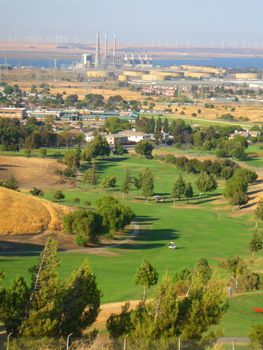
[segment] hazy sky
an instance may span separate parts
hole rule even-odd
[[[182,43],[197,44],[210,44],[223,42],[228,43],[236,41],[245,46],[245,42],[254,44],[263,42],[263,22],[262,18],[263,10],[263,0],[257,0],[0,0],[0,39],[7,39],[56,39],[65,39],[89,42],[94,41],[95,34],[98,30],[103,34],[108,31],[109,36],[116,32],[119,40],[124,43],[143,43],[147,44],[158,43],[178,44]]]

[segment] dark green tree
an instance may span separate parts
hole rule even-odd
[[[63,336],[67,336],[68,334],[73,333],[75,337],[79,337],[82,335],[82,331],[86,329],[96,320],[99,312],[101,293],[97,286],[95,274],[91,270],[86,259],[79,268],[78,271],[73,272],[68,281],[65,282],[64,291],[62,295],[61,306],[62,304],[61,317],[59,320],[59,326],[60,332]]]
[[[193,194],[193,189],[191,184],[190,182],[186,184],[185,190],[184,194],[185,196],[188,200],[188,205],[190,201],[190,198],[192,198],[194,193]]]
[[[59,190],[55,192],[54,195],[54,199],[58,202],[59,202],[65,198],[65,196],[62,192],[62,191]]]
[[[252,238],[249,244],[249,248],[253,255],[253,259],[255,255],[255,253],[256,253],[263,249],[263,244],[262,235],[257,232],[259,231],[255,231],[252,236]]]
[[[138,142],[135,147],[135,152],[139,155],[143,156],[150,159],[152,158],[152,152],[154,148],[151,142],[147,140],[143,140],[139,142]]]

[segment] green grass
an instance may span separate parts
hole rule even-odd
[[[47,148],[47,157],[54,158],[60,158],[64,155],[67,150],[66,148],[62,148],[56,149],[58,148]],[[24,156],[26,155],[26,151],[23,149],[18,150],[20,151],[0,151],[0,155],[3,156]],[[30,156],[37,157],[41,157],[41,150],[39,149],[32,149],[31,152]]]
[[[262,146],[261,144],[257,144],[255,145],[250,145],[247,150],[246,152],[248,155],[248,159],[243,162],[246,163],[246,164],[252,167],[261,168],[263,167],[263,149],[261,148]]]
[[[141,228],[140,233],[132,243],[109,249],[115,256],[100,256],[75,252],[60,252],[59,256],[61,260],[60,274],[63,279],[69,276],[73,269],[77,268],[84,259],[88,259],[93,270],[96,274],[99,287],[103,293],[102,303],[138,299],[141,295],[142,289],[134,284],[134,276],[136,269],[143,259],[149,259],[157,270],[161,279],[165,272],[173,273],[183,268],[193,266],[199,258],[206,257],[212,266],[217,266],[219,259],[238,255],[246,258],[250,257],[248,246],[254,225],[253,218],[247,215],[233,217],[222,207],[220,219],[216,214],[220,205],[214,205],[223,187],[219,187],[216,193],[200,199],[197,195],[188,207],[184,199],[174,207],[172,202],[161,203],[145,202],[139,195],[138,190],[133,189],[124,201],[119,191],[115,190],[111,193],[134,210]],[[120,186],[126,167],[130,170],[131,175],[135,175],[144,167],[149,167],[155,175],[155,193],[166,194],[170,193],[172,185],[180,174],[175,166],[152,160],[129,157],[125,159],[116,159],[100,161],[97,163],[100,180],[105,176],[116,176]],[[37,262],[41,247],[34,247],[29,244],[20,246],[14,255],[0,254],[0,270],[4,268],[6,277],[5,284],[9,285],[15,276],[22,274],[29,280],[28,268]],[[226,335],[245,335],[249,322],[254,322],[253,315],[248,317],[247,323],[241,324],[236,329],[233,321],[245,301],[239,303],[239,298],[230,300],[230,311],[224,319],[222,324]],[[94,207],[97,200],[106,194],[98,188],[91,192],[86,191],[81,187],[69,190],[63,190],[66,197],[62,204],[73,206],[73,198],[80,197],[80,207],[86,201],[90,201]],[[182,174],[185,180],[192,182],[195,188],[196,175]],[[175,241],[178,249],[174,250],[167,249],[167,244],[171,241]],[[45,198],[53,200],[53,191],[46,191]],[[260,254],[256,264],[258,269],[262,268]],[[259,306],[259,300],[251,302],[251,306]]]
[[[223,330],[224,336],[234,337],[244,337],[248,336],[252,325],[257,324],[262,324],[263,319],[263,315],[251,310],[255,307],[263,308],[263,292],[258,293],[256,292],[246,295],[241,295],[236,297],[232,297],[229,301],[229,310],[224,316],[219,327]]]

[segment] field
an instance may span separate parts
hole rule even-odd
[[[200,198],[195,183],[197,176],[189,174],[182,174],[185,180],[192,182],[195,194],[189,206],[184,199],[174,205],[169,196],[173,184],[180,173],[176,167],[154,160],[147,160],[129,156],[125,158],[102,160],[97,161],[97,167],[100,180],[105,176],[117,176],[117,188],[110,192],[102,191],[99,187],[92,191],[81,186],[74,188],[64,188],[65,199],[62,205],[75,206],[73,198],[80,198],[79,207],[83,206],[85,201],[90,201],[92,207],[96,207],[96,200],[108,194],[112,194],[132,208],[136,214],[136,222],[140,228],[139,234],[132,240],[123,241],[123,237],[118,237],[109,245],[105,242],[97,248],[60,250],[59,255],[61,260],[60,273],[62,278],[67,277],[84,259],[88,259],[93,270],[97,276],[99,286],[103,293],[102,303],[108,303],[140,299],[142,289],[134,284],[134,276],[136,269],[145,257],[156,267],[161,280],[164,273],[168,272],[172,274],[180,269],[193,266],[200,257],[206,257],[215,270],[222,258],[239,255],[247,259],[251,258],[248,246],[255,223],[253,216],[249,211],[238,211],[233,213],[230,206],[226,203],[221,194],[224,182],[219,182],[219,186],[216,192]],[[43,241],[33,238],[26,241],[11,243],[8,251],[1,251],[0,270],[4,267],[6,276],[4,284],[9,285],[16,275],[21,274],[29,278],[28,268],[37,262]],[[131,175],[135,176],[144,167],[148,167],[152,170],[155,180],[155,193],[167,198],[164,203],[146,202],[140,195],[139,191],[133,188],[130,194],[126,195],[124,199],[122,195],[118,190],[123,178],[125,169],[129,169]],[[231,312],[224,321],[226,335],[243,335],[248,328],[245,324],[241,324],[238,333],[234,326],[228,327],[232,325]],[[263,260],[260,253],[256,258],[254,264],[254,269],[263,270]],[[52,201],[55,188],[45,188],[45,199]],[[171,250],[166,247],[170,241],[174,241],[179,249]],[[38,159],[32,158],[15,157],[24,161]],[[132,231],[132,227],[125,232],[127,239]],[[254,317],[247,319],[247,324],[254,322]],[[49,163],[50,159],[41,159],[41,161]],[[235,304],[229,309],[235,311]],[[258,298],[256,306],[261,302]],[[24,192],[28,192],[25,186]]]
[[[61,183],[60,176],[56,174],[56,170],[65,168],[62,164],[58,163],[56,159],[45,159],[33,157],[29,158],[13,156],[12,157],[6,156],[0,156],[0,175],[1,179],[6,180],[12,175],[17,179],[20,188],[28,188],[30,189],[34,187],[49,188],[56,187],[65,187],[66,185]]]
[[[41,234],[48,231],[51,232],[61,232],[63,227],[62,224],[63,215],[69,211],[68,208],[43,200],[1,187],[0,190],[0,210],[1,214],[0,227],[0,234],[5,236],[9,235],[13,236]]]

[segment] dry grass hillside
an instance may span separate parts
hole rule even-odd
[[[33,197],[22,193],[4,188],[0,188],[0,210],[1,214],[0,219],[0,235],[19,235],[38,234],[46,232],[51,232],[53,233],[62,232],[63,224],[62,226],[63,215],[69,211],[69,209],[51,202]]]
[[[51,159],[16,157],[0,156],[0,179],[6,180],[10,175],[14,175],[18,183],[20,188],[30,189],[34,187],[47,188],[59,187],[59,188],[63,187],[60,176],[56,174],[56,169],[62,169],[65,167],[63,165],[52,159]]]

